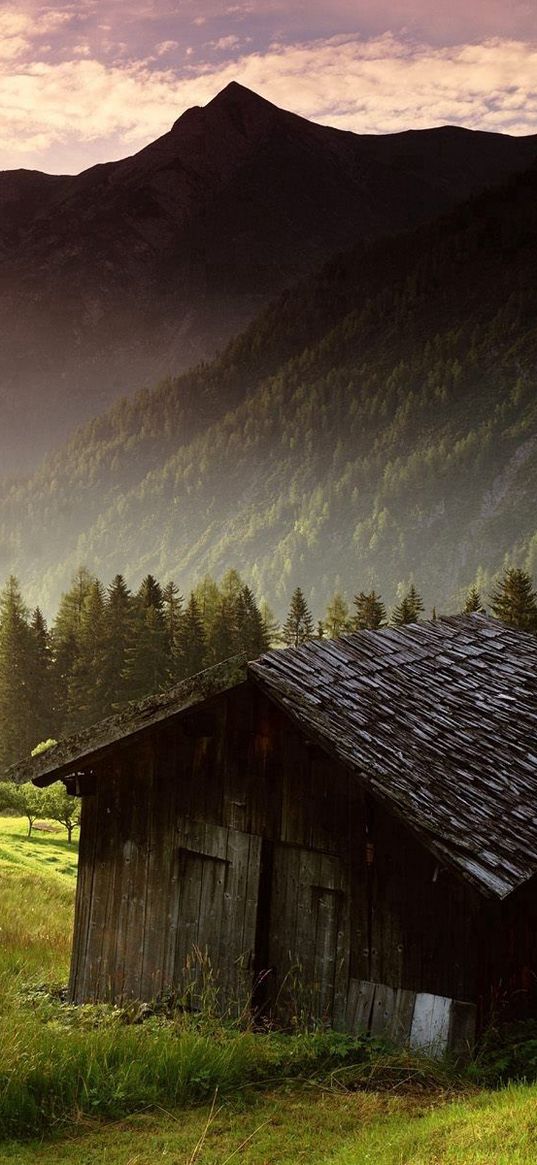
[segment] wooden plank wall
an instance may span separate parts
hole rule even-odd
[[[442,1055],[448,1050],[461,1057],[468,1056],[475,1040],[477,1012],[475,1004],[462,1002],[430,993],[412,991],[372,982],[350,979],[345,1025],[346,1030],[354,1034],[367,1034],[388,1039],[394,1043],[406,1045],[434,1056]]]
[[[476,896],[437,865],[403,826],[368,802],[354,778],[303,737],[286,716],[258,691],[246,683],[147,733],[142,740],[117,750],[96,778],[97,795],[84,799],[71,995],[74,1000],[149,998],[190,988],[193,999],[202,989],[200,969],[194,970],[190,957],[193,947],[217,970],[222,998],[229,1002],[252,983],[253,973],[269,972],[270,996],[287,1015],[293,1004],[290,989],[293,968],[298,969],[302,1005],[343,1028],[354,987],[353,983],[373,983],[462,1000],[474,999]],[[377,988],[374,1031],[391,1008],[390,997]]]
[[[347,870],[341,858],[300,847],[276,843],[274,847],[269,926],[268,962],[271,979],[272,1007],[280,1019],[288,1022],[298,1016],[304,1019],[313,1016],[340,1026],[345,1012],[348,978],[350,938],[350,899]]]
[[[361,811],[356,815],[354,834],[362,839],[353,874],[351,974],[355,979],[390,984],[445,997],[467,1000],[475,999],[478,975],[478,942],[482,901],[474,890],[437,863],[436,859],[415,840],[410,832],[391,815],[365,797]]]

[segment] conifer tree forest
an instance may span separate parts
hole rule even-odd
[[[317,623],[299,586],[290,595],[288,615],[280,628],[267,604],[259,601],[235,569],[228,570],[219,583],[207,575],[185,599],[174,581],[163,584],[149,573],[134,593],[119,573],[108,586],[82,566],[64,593],[50,628],[39,608],[29,611],[16,578],[10,576],[0,595],[0,763],[3,777],[7,766],[33,750],[40,743],[84,728],[148,695],[163,690],[197,672],[239,654],[250,660],[275,647],[298,647],[315,638],[334,638],[350,632],[414,623],[424,616],[423,599],[413,583],[388,614],[380,593],[357,591],[350,606],[343,594],[335,592]],[[531,578],[523,569],[508,567],[489,595],[482,596],[475,585],[470,587],[460,608],[463,613],[487,612],[514,627],[537,634],[537,595]]]

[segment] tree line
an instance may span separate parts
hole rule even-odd
[[[316,623],[300,586],[292,594],[287,616],[281,628],[266,603],[260,603],[235,570],[228,570],[219,583],[207,576],[185,600],[173,580],[163,585],[149,573],[136,592],[131,591],[120,573],[108,587],[86,569],[80,568],[62,599],[50,629],[40,609],[27,610],[17,579],[11,576],[0,595],[0,764],[2,769],[33,750],[37,743],[82,729],[144,697],[239,653],[251,659],[276,646],[298,646],[314,638],[334,638],[351,631],[409,624],[419,620],[424,612],[423,598],[412,584],[389,615],[379,592],[357,591],[350,607],[342,593],[333,594],[323,617]],[[493,615],[513,626],[537,633],[537,597],[529,574],[509,566],[485,604]],[[468,613],[486,610],[477,587],[469,589],[463,608]]]

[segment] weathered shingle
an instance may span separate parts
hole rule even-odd
[[[537,872],[537,638],[482,616],[472,615],[349,635],[335,641],[314,641],[296,649],[271,652],[249,666],[249,674],[298,723],[366,782],[372,791],[399,814],[443,862],[453,865],[484,892],[503,898]]]

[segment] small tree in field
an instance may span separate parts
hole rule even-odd
[[[74,828],[80,824],[80,800],[68,794],[62,781],[58,781],[48,787],[44,792],[44,814],[47,818],[60,824],[67,830],[68,843],[71,844]]]
[[[28,837],[31,837],[33,827],[35,820],[46,815],[45,800],[45,792],[37,787],[31,782],[17,785],[10,781],[0,783],[0,809],[9,810],[28,819]]]

